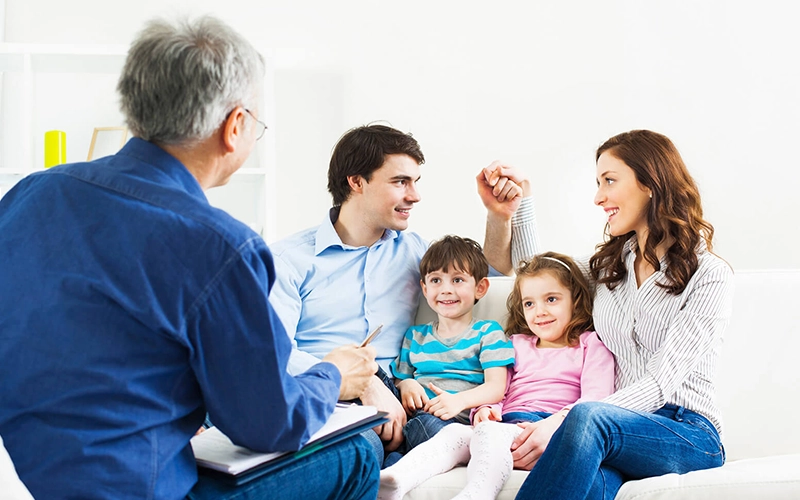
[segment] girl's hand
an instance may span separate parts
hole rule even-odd
[[[516,424],[524,430],[511,444],[512,457],[515,469],[528,470],[532,469],[545,450],[550,440],[565,418],[563,412],[558,412],[543,420],[536,422],[525,422]]]
[[[432,383],[429,383],[428,386],[437,396],[427,402],[423,409],[427,412],[443,420],[447,420],[453,418],[466,408],[459,394],[452,394],[439,388]]]
[[[400,391],[401,395],[401,402],[403,407],[408,415],[412,415],[417,409],[423,409],[429,399],[425,390],[415,379],[406,379],[397,383],[396,386]]]
[[[502,420],[501,412],[498,408],[485,406],[476,411],[473,416],[473,425],[476,426],[480,423],[484,421],[498,421],[498,422]]]

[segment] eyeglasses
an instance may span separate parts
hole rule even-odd
[[[264,135],[266,130],[268,128],[266,124],[255,117],[255,116],[250,110],[245,108],[245,110],[257,123],[260,127],[260,131],[257,136],[256,139],[257,140],[261,139]]]

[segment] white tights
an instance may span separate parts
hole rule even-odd
[[[505,483],[513,467],[510,448],[511,444],[522,430],[518,425],[486,421],[474,427],[458,424],[451,424],[445,427],[431,439],[413,449],[394,465],[381,471],[379,500],[402,500],[405,494],[429,478],[468,462],[468,481],[465,487],[455,498],[461,500],[494,499]]]

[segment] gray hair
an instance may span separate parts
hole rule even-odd
[[[236,106],[253,107],[263,80],[264,68],[263,59],[250,43],[223,22],[211,16],[204,16],[193,21],[183,20],[174,25],[162,19],[150,20],[131,45],[117,87],[121,97],[121,110],[133,135],[153,143],[188,146],[211,136]]]

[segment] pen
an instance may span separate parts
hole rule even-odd
[[[364,347],[370,343],[380,332],[382,329],[383,325],[381,323],[375,330],[371,332],[367,338],[363,341],[359,347]]]

